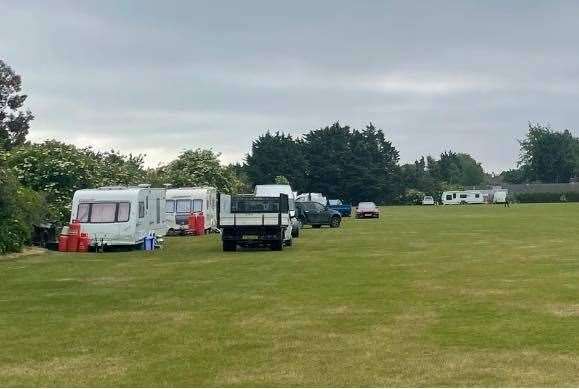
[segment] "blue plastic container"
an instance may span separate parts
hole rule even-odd
[[[155,248],[155,237],[153,234],[149,234],[144,237],[144,250],[147,251],[153,251]]]

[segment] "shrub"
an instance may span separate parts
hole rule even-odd
[[[556,192],[545,192],[541,193],[518,193],[514,195],[515,200],[522,203],[548,203],[571,202],[579,202],[579,192],[568,192],[564,193]]]
[[[79,148],[75,146],[55,141],[47,141],[43,143],[26,145],[6,153],[2,157],[21,184],[44,195],[48,204],[48,217],[54,221],[67,222],[70,215],[70,205],[75,190],[110,185],[125,185],[142,183],[144,176],[142,156],[124,155],[114,151],[102,153],[96,152],[89,148]]]
[[[43,209],[43,203],[41,197],[36,193],[20,186],[15,178],[4,168],[0,167],[0,255],[10,252],[20,251],[23,245],[30,241],[33,224],[38,223],[41,217]]]
[[[405,193],[402,200],[404,204],[421,204],[424,197],[425,196],[424,192],[414,189],[408,189]]]

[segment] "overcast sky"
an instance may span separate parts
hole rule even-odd
[[[250,149],[251,141],[266,130],[285,130],[297,135],[338,121],[359,129],[371,122],[383,129],[401,153],[402,162],[412,161],[422,154],[437,154],[448,149],[470,153],[491,172],[513,167],[518,155],[518,139],[525,134],[528,120],[549,123],[555,128],[579,129],[579,43],[577,25],[579,2],[533,1],[314,1],[21,1],[0,1],[0,56],[22,76],[29,107],[36,116],[30,138],[35,141],[54,138],[84,146],[147,154],[147,165],[170,161],[184,149],[202,147],[221,152],[223,162],[240,161]]]

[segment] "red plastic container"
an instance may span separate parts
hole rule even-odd
[[[58,241],[58,251],[60,252],[64,252],[68,251],[68,245],[69,235],[65,235],[63,234],[59,236]]]
[[[69,235],[80,235],[81,224],[80,223],[78,220],[73,220],[69,225]]]
[[[81,234],[78,240],[78,252],[88,252],[91,240],[90,240],[89,236],[85,233],[81,233]]]
[[[79,235],[70,235],[68,236],[68,240],[67,251],[70,252],[74,252],[78,251],[78,249]]]
[[[188,218],[188,227],[189,233],[195,234],[197,221],[197,216],[195,213],[191,213]]]
[[[204,235],[205,231],[205,219],[204,214],[201,212],[197,214],[197,215],[195,223],[195,235]]]

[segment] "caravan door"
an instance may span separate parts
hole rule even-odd
[[[136,220],[135,241],[138,242],[146,235],[148,227],[148,221],[146,217],[148,212],[147,211],[149,196],[147,195],[138,196],[138,202],[136,211]]]

